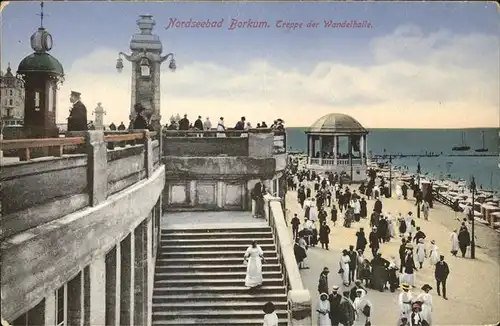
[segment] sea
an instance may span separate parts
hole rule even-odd
[[[368,153],[375,155],[401,154],[405,155],[418,154],[440,154],[436,157],[415,157],[393,158],[392,162],[394,166],[407,167],[410,173],[415,172],[420,161],[421,173],[437,179],[460,180],[470,181],[473,175],[478,189],[493,190],[500,192],[500,128],[482,128],[480,129],[368,129],[367,141]],[[289,151],[307,152],[307,140],[305,132],[308,128],[304,127],[288,127],[287,132],[287,146]],[[464,144],[471,147],[469,151],[460,152],[452,151],[452,147]],[[486,154],[494,156],[447,156],[450,154],[454,155],[461,154]],[[483,138],[484,146],[489,151],[484,153],[476,153],[474,149],[483,148]]]

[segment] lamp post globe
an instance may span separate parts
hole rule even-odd
[[[119,73],[121,73],[122,72],[124,67],[123,63],[123,59],[119,58],[117,59],[116,68]]]

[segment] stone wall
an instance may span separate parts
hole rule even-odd
[[[84,154],[65,155],[61,157],[49,157],[3,165],[0,174],[2,182],[2,207],[0,239],[4,239],[18,233],[57,219],[86,207],[96,205],[103,201],[109,196],[129,187],[151,174],[154,169],[159,167],[160,159],[160,145],[158,140],[153,141],[147,136],[137,145],[107,150],[103,131],[90,131],[82,134],[86,139]]]
[[[207,138],[203,137],[165,137],[163,144],[164,156],[201,156],[201,157],[222,155],[231,156],[248,156],[248,138],[242,137],[215,138],[213,137]]]

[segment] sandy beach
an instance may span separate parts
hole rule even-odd
[[[382,199],[384,212],[390,212],[394,217],[399,212],[405,214],[413,210],[416,224],[427,236],[426,246],[428,250],[430,240],[435,240],[439,253],[444,255],[450,269],[450,274],[447,284],[447,301],[437,296],[433,269],[427,259],[422,270],[416,272],[416,287],[413,292],[419,294],[421,285],[428,283],[434,288],[431,292],[434,301],[433,316],[433,325],[481,325],[497,323],[500,319],[499,253],[500,241],[498,233],[487,227],[476,223],[476,240],[477,245],[475,261],[469,258],[470,250],[465,258],[453,257],[450,253],[451,246],[450,233],[461,224],[449,208],[436,203],[430,213],[429,221],[416,218],[415,200],[388,199]],[[338,285],[343,289],[340,277],[337,273],[341,250],[356,242],[355,232],[362,226],[369,232],[369,220],[364,219],[348,228],[342,227],[342,216],[339,211],[339,217],[335,228],[328,215],[328,223],[331,229],[329,251],[317,247],[308,249],[308,265],[310,269],[301,270],[304,285],[310,290],[315,308],[318,300],[317,286],[320,273],[325,266],[330,268],[329,286]],[[368,296],[374,305],[372,325],[395,325],[399,314],[397,305],[398,289],[394,294],[387,290],[383,292],[368,290]],[[286,201],[288,222],[296,212],[302,221],[304,214],[297,201],[295,191],[288,191]],[[400,241],[397,237],[389,243],[381,245],[381,253],[386,259],[393,255],[397,257]],[[368,200],[368,212],[372,212],[374,201]],[[316,323],[317,315],[313,307],[313,318]],[[365,253],[371,260],[371,252]],[[461,220],[464,216],[459,214]],[[357,190],[357,186],[351,187]]]

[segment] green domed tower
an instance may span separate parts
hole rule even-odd
[[[25,95],[24,122],[24,138],[47,138],[58,137],[58,129],[56,123],[56,107],[57,89],[64,79],[64,71],[63,67],[59,61],[48,53],[52,48],[52,36],[43,26],[43,1],[41,4],[41,26],[31,37],[31,48],[35,51],[23,59],[18,66],[17,74],[24,82]]]

